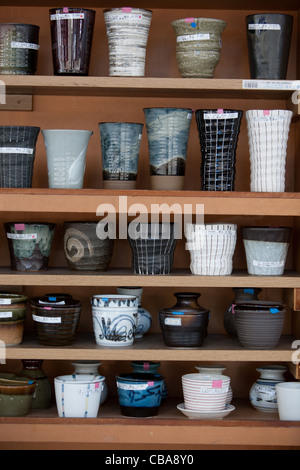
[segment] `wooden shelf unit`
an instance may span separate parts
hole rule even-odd
[[[169,276],[135,276],[130,269],[115,265],[106,273],[81,273],[68,270],[65,266],[52,266],[44,273],[14,273],[7,265],[7,248],[4,242],[1,247],[0,285],[23,290],[32,295],[55,289],[74,289],[79,297],[94,288],[113,289],[120,285],[140,285],[148,292],[160,288],[161,304],[169,302],[173,290],[201,290],[204,299],[215,300],[210,293],[218,290],[219,305],[228,298],[219,290],[228,291],[233,287],[256,287],[282,294],[293,310],[288,331],[274,350],[246,350],[225,335],[219,323],[215,327],[217,333],[209,334],[203,348],[192,350],[176,350],[165,347],[160,333],[155,330],[128,349],[101,348],[95,344],[92,332],[80,332],[73,345],[60,348],[39,345],[30,331],[25,334],[23,344],[6,349],[7,362],[17,368],[21,359],[43,359],[54,368],[74,360],[98,360],[121,365],[133,360],[151,360],[168,364],[170,378],[180,362],[182,368],[202,362],[217,363],[223,362],[233,368],[236,383],[239,370],[243,370],[242,377],[252,377],[256,364],[271,363],[291,364],[293,339],[300,337],[300,251],[298,247],[300,230],[300,185],[297,180],[300,167],[298,152],[300,141],[299,105],[292,105],[291,98],[293,91],[249,89],[243,88],[243,80],[248,79],[245,55],[245,42],[241,44],[242,19],[246,14],[261,10],[286,12],[295,15],[295,24],[288,80],[300,79],[299,53],[300,33],[300,9],[298,0],[288,0],[283,4],[277,0],[247,0],[242,3],[236,0],[205,0],[201,2],[190,0],[185,4],[180,1],[134,0],[130,6],[155,9],[154,27],[159,28],[159,36],[151,34],[149,77],[107,77],[107,52],[102,43],[104,32],[102,18],[97,24],[98,31],[94,40],[91,73],[89,77],[53,77],[50,61],[50,35],[47,10],[53,5],[43,5],[37,0],[0,0],[0,12],[4,22],[34,22],[41,25],[41,48],[39,52],[39,68],[36,76],[1,76],[10,95],[32,95],[32,111],[4,110],[6,105],[0,105],[0,124],[38,125],[42,128],[92,128],[96,134],[98,120],[140,120],[142,106],[188,106],[194,109],[209,106],[238,107],[245,110],[255,107],[292,109],[294,113],[288,156],[287,193],[249,193],[249,165],[245,121],[244,117],[239,146],[237,191],[230,193],[210,193],[200,191],[197,179],[199,144],[194,125],[189,153],[191,165],[187,190],[179,192],[151,191],[147,188],[147,167],[146,142],[142,148],[141,176],[138,189],[133,191],[104,191],[96,178],[98,170],[99,142],[94,140],[89,149],[86,184],[83,190],[52,190],[47,188],[45,148],[41,138],[38,143],[33,189],[0,189],[0,222],[17,219],[24,221],[52,219],[61,223],[64,217],[77,219],[98,218],[96,212],[99,205],[109,203],[115,207],[118,216],[125,215],[127,208],[136,203],[143,204],[148,213],[152,210],[165,214],[164,204],[174,207],[175,214],[184,211],[196,215],[196,204],[204,204],[204,214],[211,219],[232,218],[244,223],[253,220],[262,225],[274,220],[292,224],[295,230],[292,268],[281,277],[250,277],[245,270],[235,270],[232,275],[223,277],[193,276],[186,267],[177,269]],[[235,400],[236,411],[223,421],[192,421],[182,416],[175,406],[183,399],[171,398],[166,401],[158,417],[149,419],[125,419],[118,411],[117,402],[113,400],[101,409],[98,418],[93,420],[58,419],[55,406],[50,411],[33,412],[23,418],[0,418],[0,449],[30,448],[37,449],[83,448],[112,449],[257,448],[300,448],[299,422],[280,422],[278,416],[259,413],[251,408],[247,399]],[[222,60],[214,79],[181,79],[175,65],[173,37],[167,38],[169,45],[164,52],[170,60],[170,67],[163,54],[155,55],[167,23],[172,19],[187,16],[226,17],[229,21],[229,31],[223,42]],[[76,1],[72,5],[97,9],[98,19],[107,5],[101,0]],[[61,257],[61,249],[56,244],[54,256]],[[298,366],[294,366],[294,375],[298,379]],[[111,1],[109,7],[118,7],[117,2]],[[125,199],[120,207],[120,195]]]

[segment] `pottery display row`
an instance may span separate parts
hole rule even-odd
[[[194,110],[187,108],[145,108],[144,113],[147,130],[149,154],[151,190],[184,190],[188,142],[191,123]],[[284,110],[248,110],[246,114],[250,155],[251,180],[250,189],[254,192],[285,192],[285,183],[287,146],[292,116],[292,111]],[[202,158],[201,163],[201,185],[203,191],[233,191],[235,182],[236,151],[243,111],[231,109],[200,109],[195,111]],[[127,122],[101,122],[99,126],[101,146],[103,183],[104,189],[135,189],[138,173],[140,146],[144,124]],[[42,133],[46,149],[49,188],[83,189],[88,144],[93,132],[88,130],[56,129],[44,129]],[[31,187],[37,140],[41,128],[26,126],[0,126],[0,187]]]
[[[109,76],[145,76],[145,69],[147,45],[152,16],[152,10],[124,7],[103,10],[108,45],[109,65]],[[51,34],[53,68],[55,75],[88,75],[93,37],[96,11],[88,9],[63,7],[49,9]],[[252,14],[246,17],[246,29],[250,70],[251,78],[271,79],[276,80],[286,78],[290,49],[293,21],[292,15],[275,14]],[[222,34],[227,25],[224,20],[212,18],[192,18],[178,19],[170,22],[176,38],[176,58],[179,71],[182,77],[201,78],[213,78],[217,66],[220,60],[222,45]],[[39,45],[39,25],[11,24],[0,24],[0,74],[32,74],[36,73]]]
[[[190,256],[190,270],[193,275],[216,276],[227,276],[232,274],[233,268],[233,260],[238,236],[237,232],[238,228],[236,224],[214,223],[216,224],[185,224],[186,249]],[[132,268],[134,273],[138,275],[169,275],[172,271],[176,246],[179,236],[177,224],[171,223],[145,223],[132,222],[128,228],[128,240],[132,253]],[[104,239],[99,235],[99,231],[105,232],[107,222],[64,222],[64,251],[68,267],[73,270],[90,271],[106,271],[109,267],[113,252],[114,240],[108,237]],[[248,275],[280,276],[284,273],[292,231],[292,227],[240,227],[246,256]],[[52,223],[30,223],[8,222],[4,224],[7,238],[12,270],[25,272],[47,270],[56,225]]]
[[[26,416],[33,410],[49,409],[55,401],[58,416],[62,418],[96,418],[110,395],[105,377],[99,373],[100,361],[79,361],[70,363],[74,369],[72,374],[54,377],[53,386],[42,368],[43,360],[23,360],[23,369],[17,374],[0,371],[0,416]],[[233,395],[230,377],[224,374],[226,367],[222,365],[212,365],[200,364],[195,366],[199,373],[184,374],[181,378],[182,391],[184,402],[177,405],[177,409],[190,419],[223,419],[237,408],[232,405]],[[149,417],[158,415],[161,407],[168,397],[167,385],[164,378],[158,371],[160,363],[141,361],[131,361],[132,372],[122,373],[115,376],[116,393],[121,415],[131,417]],[[249,402],[257,412],[279,415],[280,420],[296,421],[300,419],[299,401],[300,387],[299,382],[289,382],[286,377],[287,367],[279,365],[265,365],[256,369],[259,376],[249,390]]]

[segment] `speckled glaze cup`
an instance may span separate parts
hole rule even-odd
[[[109,76],[145,76],[145,71],[146,50],[149,32],[152,16],[152,11],[138,8],[123,7],[104,10],[104,17],[108,42],[109,54]]]
[[[176,20],[171,23],[176,35],[176,56],[178,68],[181,75],[185,78],[213,78],[216,67],[220,61],[221,43],[221,35],[226,26],[226,22],[222,20],[211,18],[185,18]]]

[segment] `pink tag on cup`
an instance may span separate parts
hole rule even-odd
[[[95,383],[95,389],[97,389],[101,386],[100,385],[99,383]]]
[[[145,370],[149,370],[150,365],[149,362],[145,362],[143,365],[143,369]]]
[[[212,388],[222,388],[222,380],[213,380],[212,384]]]
[[[25,230],[25,225],[24,223],[22,224],[15,224],[14,226],[15,230]]]
[[[224,113],[224,109],[218,109],[217,113],[219,114],[223,114]]]
[[[52,310],[52,307],[43,307],[43,309],[48,310]]]
[[[194,18],[190,18],[192,17],[188,18],[185,18],[185,22],[188,23],[193,23],[194,22]]]
[[[69,12],[68,7],[63,7],[63,13],[68,13]]]
[[[154,382],[147,382],[147,385],[150,386],[154,386]]]
[[[122,12],[127,13],[131,13],[132,8],[130,7],[122,7]]]
[[[265,116],[269,116],[270,115],[270,111],[268,110],[263,110],[263,115]]]

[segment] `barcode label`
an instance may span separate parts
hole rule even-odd
[[[275,90],[289,90],[293,91],[296,90],[300,90],[300,80],[294,81],[283,81],[261,80],[243,80],[243,89],[248,89]]]

